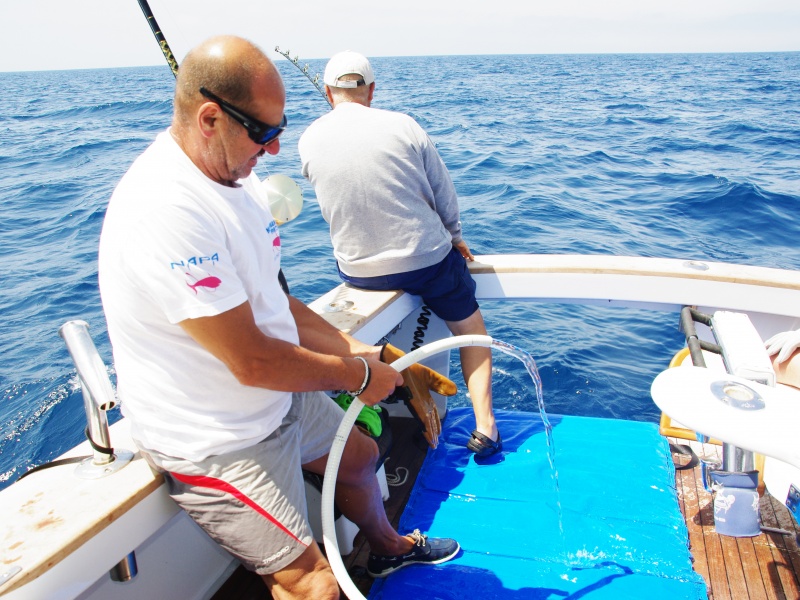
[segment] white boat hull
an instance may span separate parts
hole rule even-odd
[[[42,471],[9,487],[0,494],[0,512],[11,519],[5,535],[3,563],[8,572],[18,567],[19,571],[0,588],[7,598],[86,598],[91,600],[137,598],[209,598],[236,563],[181,513],[168,497],[164,485],[138,459],[108,478],[89,483],[73,480],[70,466]],[[683,305],[692,305],[705,312],[723,309],[748,313],[763,339],[777,332],[800,327],[800,273],[773,269],[682,260],[603,256],[512,255],[479,257],[469,266],[476,280],[479,299],[597,304],[678,312]],[[420,299],[397,292],[364,292],[341,285],[310,305],[331,323],[365,341],[375,343],[384,335],[408,336],[413,327],[414,312],[420,307]],[[110,581],[108,570],[135,549],[140,573],[132,582],[123,584]],[[131,447],[124,421],[111,427],[112,444]],[[429,340],[448,335],[446,329],[435,323]],[[85,444],[69,454],[90,454]],[[445,356],[436,368],[447,369]],[[96,517],[87,521],[85,515],[88,510]],[[77,530],[67,525],[83,522]],[[398,330],[396,325],[412,318]]]

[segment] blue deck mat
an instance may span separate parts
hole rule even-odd
[[[463,549],[453,561],[435,566],[409,566],[372,585],[369,600],[405,600],[414,599],[451,600],[468,598],[513,600],[578,599],[707,599],[704,580],[692,570],[687,533],[674,489],[674,469],[668,445],[655,424],[595,418],[551,416],[559,490],[558,494],[549,463],[546,436],[539,414],[496,411],[504,446],[502,454],[480,462],[464,446],[475,424],[471,408],[450,409],[437,449],[428,453],[400,523],[401,533],[417,528],[433,537],[455,537]]]

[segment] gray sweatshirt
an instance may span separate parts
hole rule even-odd
[[[452,249],[452,243],[462,240],[456,191],[448,172],[432,141],[419,125],[410,116],[347,102],[337,106],[334,110],[318,119],[303,133],[298,144],[303,174],[314,188],[323,217],[329,223],[335,258],[344,274],[355,277],[372,277],[407,272],[440,263]]]

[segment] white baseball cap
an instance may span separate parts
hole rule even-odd
[[[370,64],[367,58],[359,53],[348,50],[336,54],[328,61],[324,74],[324,84],[330,87],[347,88],[353,88],[363,85],[368,85],[374,82],[375,78]],[[339,78],[349,74],[356,74],[361,76],[360,80],[349,80],[340,81]]]

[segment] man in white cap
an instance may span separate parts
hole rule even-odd
[[[314,122],[301,136],[298,147],[302,163],[302,173],[313,185],[323,217],[330,225],[331,237],[341,279],[356,287],[375,290],[399,289],[421,296],[428,307],[443,320],[454,335],[487,334],[475,295],[475,284],[465,263],[475,259],[462,237],[457,194],[448,172],[431,139],[412,118],[402,113],[371,108],[375,85],[374,73],[367,57],[349,50],[332,56],[324,72],[325,92],[334,109]],[[476,426],[466,446],[481,458],[500,452],[503,446],[492,409],[491,378],[491,349],[474,346],[461,349],[461,365],[474,407]],[[425,434],[430,445],[435,448],[439,422],[427,424]],[[399,351],[387,345],[382,359],[392,359]]]

